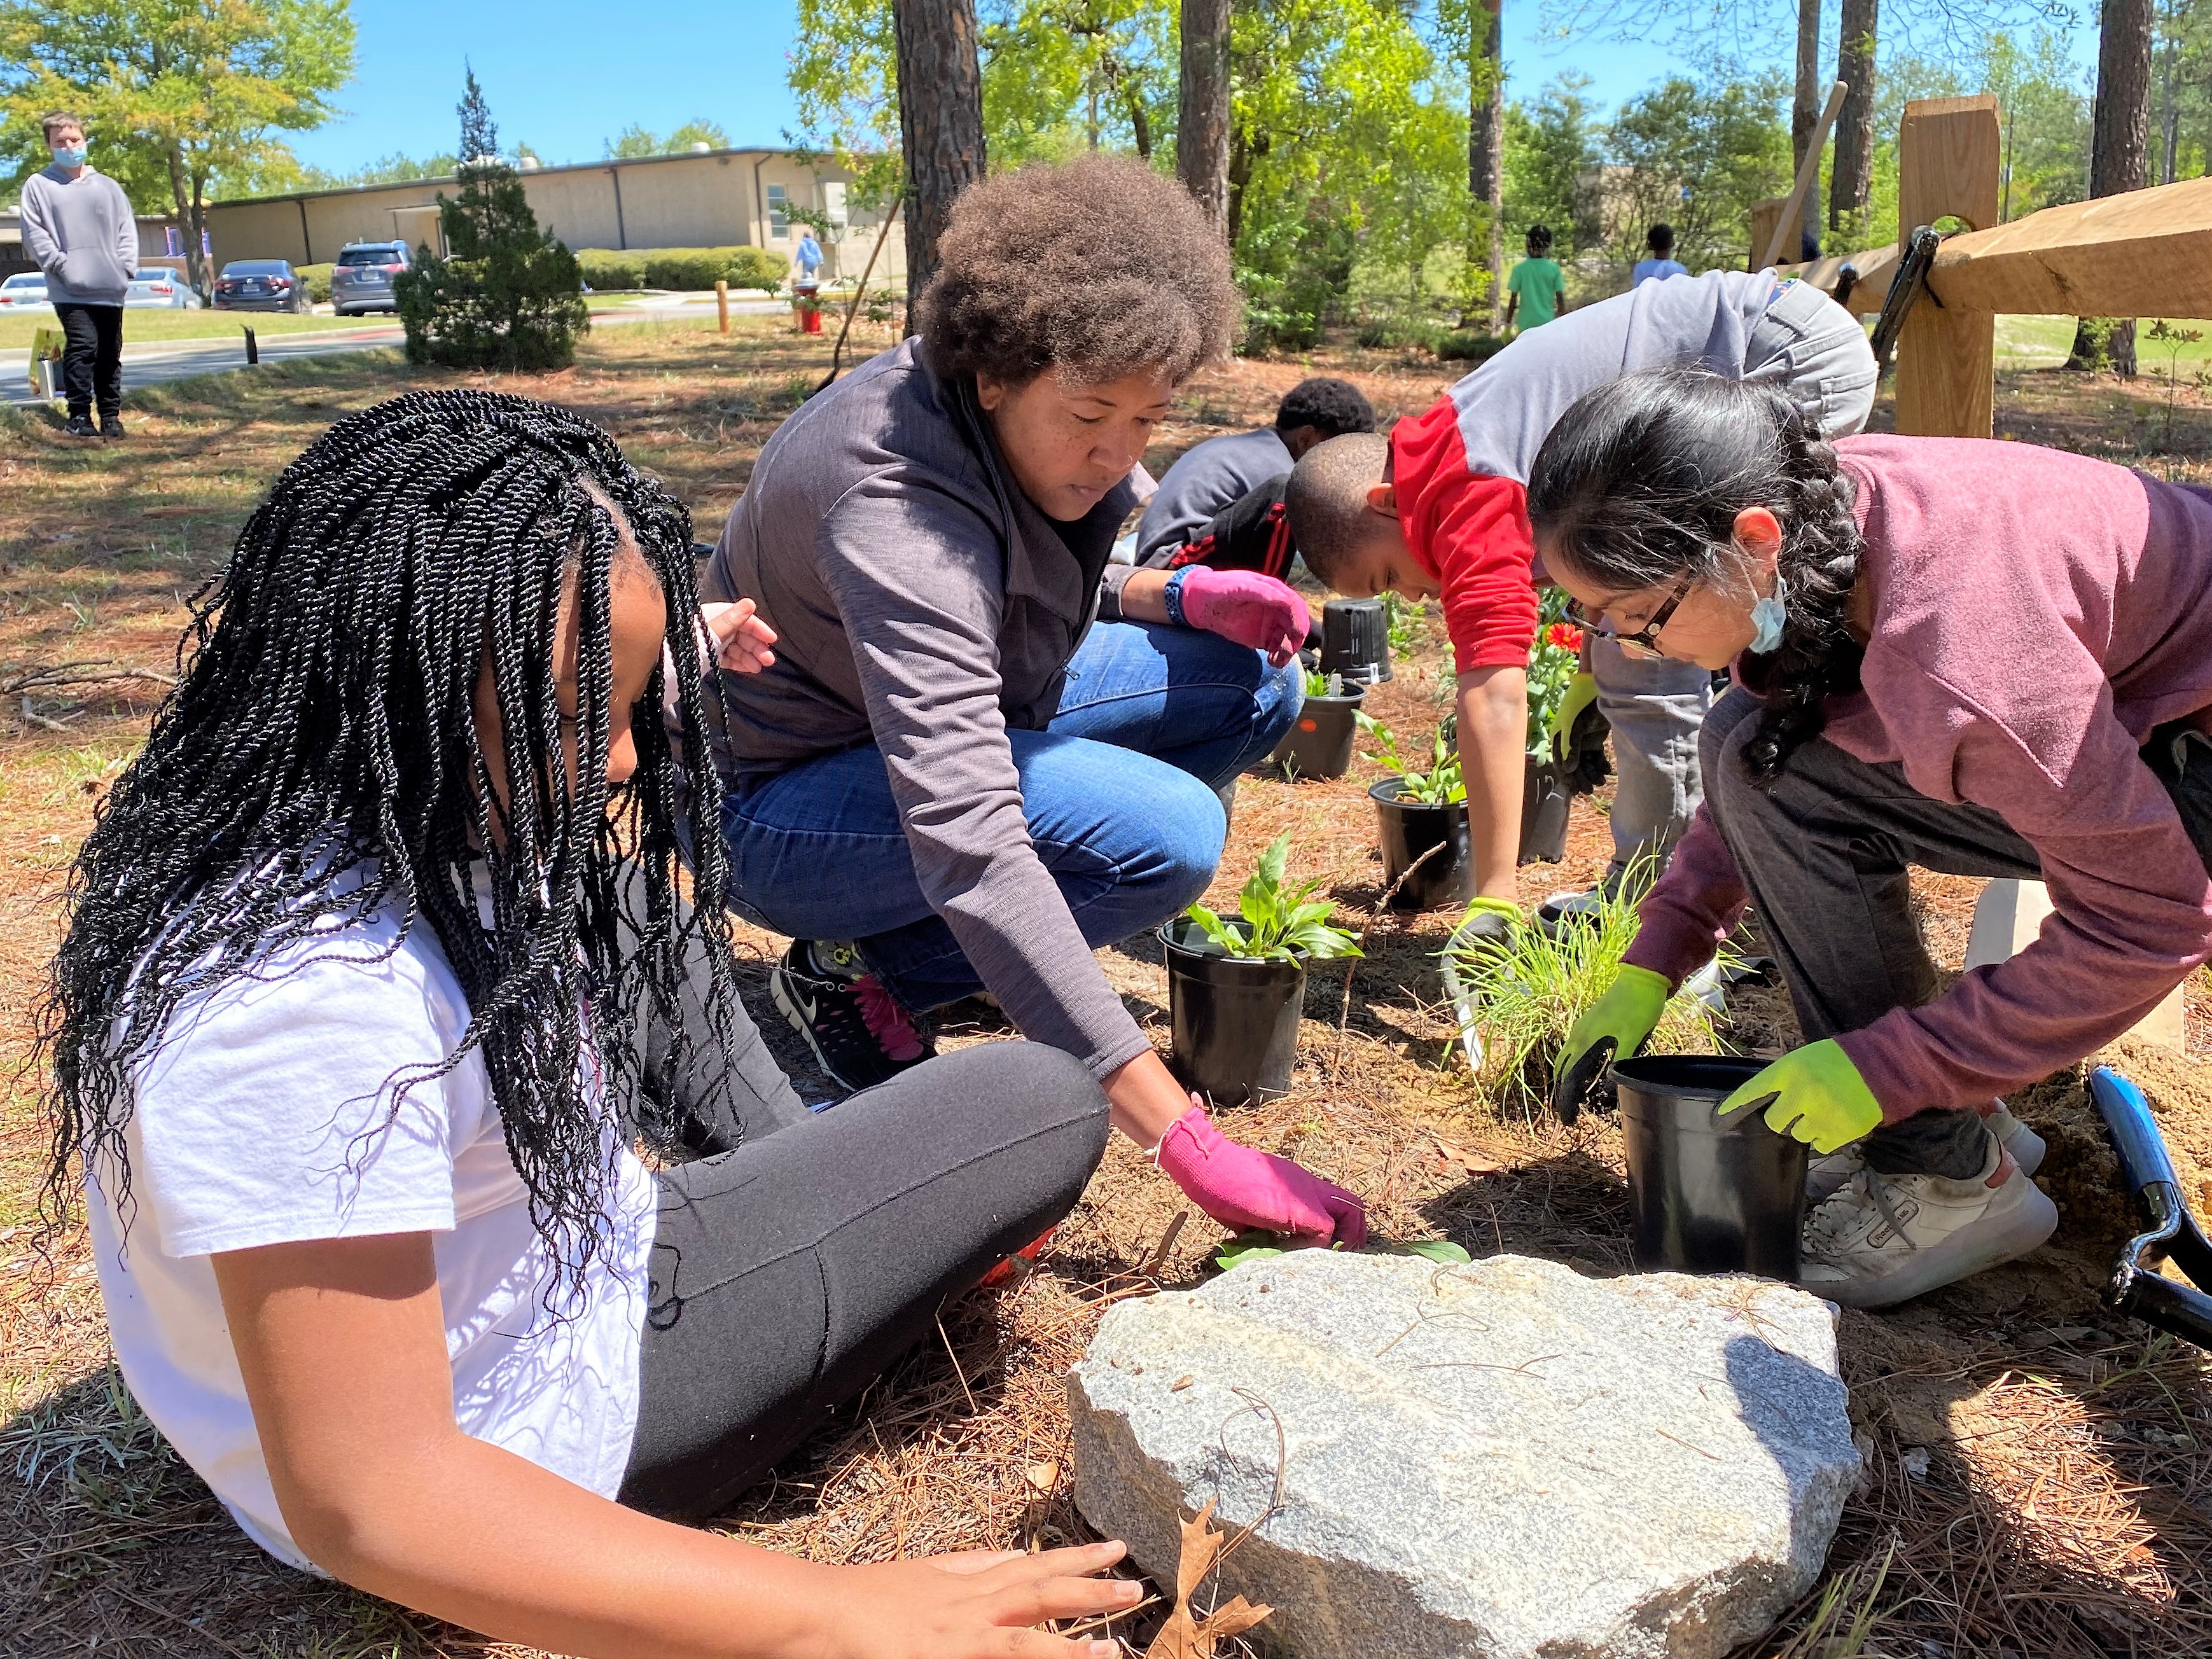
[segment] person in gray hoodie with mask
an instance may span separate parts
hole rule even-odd
[[[20,211],[25,250],[46,276],[48,295],[65,334],[64,368],[70,434],[76,436],[118,438],[125,434],[119,417],[121,397],[120,351],[124,305],[139,250],[133,208],[119,185],[88,165],[85,126],[76,114],[58,112],[45,117],[42,127],[53,163],[24,182]],[[96,400],[100,420],[96,433],[90,417]]]

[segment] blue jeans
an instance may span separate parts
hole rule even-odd
[[[1071,660],[1059,711],[1045,730],[1008,732],[1035,852],[1055,880],[1084,937],[1094,948],[1158,926],[1196,899],[1212,881],[1226,831],[1218,790],[1274,747],[1296,719],[1304,695],[1297,662],[1273,670],[1259,653],[1199,630],[1126,623],[1095,624]],[[879,751],[870,744],[805,763],[726,802],[723,821],[737,908],[761,925],[798,938],[850,939],[902,1006],[934,1008],[983,988],[954,937],[922,895]]]

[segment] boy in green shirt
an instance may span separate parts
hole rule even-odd
[[[1554,320],[1564,290],[1564,274],[1559,264],[1547,257],[1553,239],[1550,229],[1540,223],[1530,226],[1526,237],[1527,258],[1516,265],[1508,280],[1509,297],[1504,320],[1507,328],[1514,329],[1516,320],[1522,331]]]

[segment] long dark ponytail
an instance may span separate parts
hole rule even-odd
[[[702,675],[678,674],[679,745],[662,726],[665,667],[654,671],[637,712],[613,708],[609,605],[624,581],[657,583],[668,612],[666,662],[696,663],[702,643],[687,512],[587,421],[554,406],[510,396],[455,390],[410,394],[339,421],[287,468],[246,525],[225,569],[196,598],[179,684],[156,714],[146,746],[115,783],[75,864],[70,930],[51,967],[40,1030],[53,1080],[50,1214],[63,1212],[72,1160],[93,1166],[128,1224],[131,1073],[162,1043],[179,1002],[252,972],[269,951],[392,907],[403,931],[428,927],[467,998],[471,1024],[442,1066],[398,1078],[404,1091],[480,1053],[534,1222],[574,1285],[605,1232],[607,1137],[633,1121],[664,1143],[679,1138],[667,1102],[725,1098],[737,1000]],[[559,615],[571,599],[577,620],[576,787],[567,785],[556,683]],[[497,701],[508,805],[496,806],[472,709],[480,676],[488,673]],[[683,1040],[686,958],[704,954],[711,1054]],[[612,791],[603,775],[611,737],[628,719],[636,743],[636,771]],[[696,850],[691,910],[678,902],[676,829],[688,811]],[[648,1012],[673,1041],[651,1068],[636,1033]],[[595,1046],[607,1098],[590,1100],[580,1076],[586,1043]]]
[[[1557,423],[1538,453],[1528,483],[1528,511],[1544,555],[1607,591],[1626,593],[1674,582],[1689,572],[1700,582],[1735,580],[1734,521],[1743,508],[1760,505],[1774,512],[1784,537],[1777,566],[1787,586],[1786,621],[1775,651],[1743,659],[1746,683],[1766,704],[1744,757],[1754,780],[1771,783],[1794,751],[1821,732],[1826,698],[1857,689],[1863,650],[1849,629],[1849,609],[1863,546],[1852,515],[1852,487],[1806,413],[1775,389],[1696,370],[1669,368],[1626,376],[1583,395]]]

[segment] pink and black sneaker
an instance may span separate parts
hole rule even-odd
[[[849,945],[796,939],[769,977],[774,1002],[809,1046],[823,1069],[842,1086],[854,1092],[874,1086],[933,1056],[935,1052],[874,973],[868,972]]]

